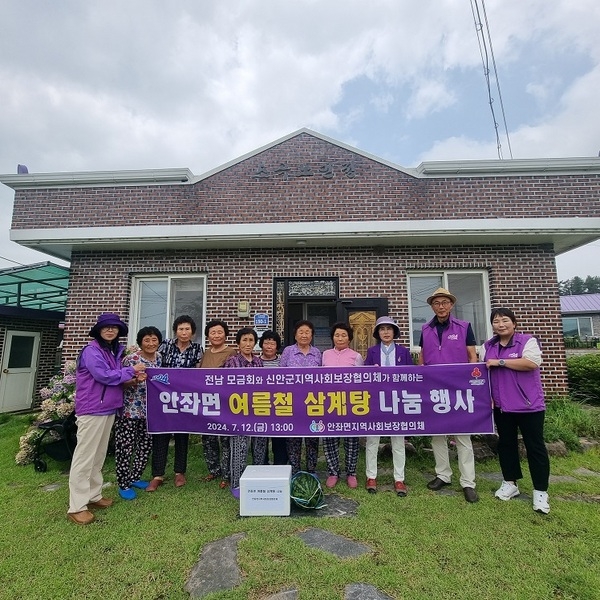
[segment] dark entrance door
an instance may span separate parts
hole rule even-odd
[[[387,314],[389,301],[385,298],[357,298],[339,299],[339,278],[274,278],[274,328],[281,335],[284,346],[295,344],[293,332],[294,326],[299,320],[309,320],[315,325],[314,345],[323,351],[332,347],[330,328],[337,321],[349,322],[354,332],[353,348],[364,356],[368,347],[374,343],[372,336],[374,325],[377,318]]]
[[[294,324],[301,320],[308,320],[313,323],[315,330],[313,341],[313,345],[323,351],[331,347],[330,328],[337,319],[336,314],[336,303],[333,301],[316,301],[294,302],[290,301],[287,306],[286,317],[286,337],[285,341],[286,345],[294,344],[295,340],[293,336]]]

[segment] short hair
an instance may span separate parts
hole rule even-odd
[[[162,343],[163,338],[161,333],[159,329],[153,326],[147,326],[140,329],[137,334],[136,339],[137,344],[141,345],[143,338],[147,336],[155,336],[158,338],[159,344]]]
[[[179,325],[186,323],[190,324],[193,335],[196,331],[196,324],[192,317],[188,315],[181,315],[174,320],[172,328],[175,334]]]
[[[281,349],[281,339],[280,335],[276,332],[271,330],[266,330],[262,335],[259,340],[259,345],[262,349],[264,341],[270,340],[274,340],[277,345],[277,350]]]
[[[348,334],[350,342],[353,340],[353,331],[351,327],[345,322],[337,322],[330,328],[330,334],[332,341],[336,330],[339,329],[346,331]]]
[[[249,335],[249,334],[253,335],[255,345],[258,340],[258,336],[256,331],[253,328],[249,327],[243,327],[237,331],[235,339],[236,343],[239,344],[241,340],[244,335]]]
[[[208,336],[209,330],[214,327],[219,326],[223,328],[226,337],[229,336],[229,329],[227,324],[222,320],[217,319],[213,319],[206,324],[204,332],[206,338]]]
[[[511,309],[504,307],[500,307],[498,308],[492,309],[490,317],[490,323],[492,323],[496,317],[509,317],[515,326],[517,323],[516,317],[514,313]]]
[[[298,329],[303,326],[306,326],[310,328],[313,335],[314,336],[315,329],[314,325],[311,321],[307,320],[300,320],[294,324],[293,331],[293,335],[295,336],[297,332]]]

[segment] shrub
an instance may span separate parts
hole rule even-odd
[[[598,413],[585,408],[585,403],[563,397],[549,400],[547,404],[544,432],[545,442],[562,440],[570,450],[580,450],[579,437],[586,437],[597,438],[600,434],[600,417]]]
[[[595,404],[600,404],[600,353],[572,357],[567,360],[567,366],[568,380],[571,393],[574,398],[580,399]]]

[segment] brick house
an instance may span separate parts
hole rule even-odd
[[[600,294],[569,295],[560,297],[563,331],[568,356],[600,352]]]
[[[196,177],[187,169],[7,175],[0,180],[15,190],[11,240],[72,262],[64,344],[65,358],[74,356],[99,312],[116,310],[130,322],[132,341],[139,326],[154,324],[168,333],[174,315],[188,313],[196,319],[200,334],[207,319],[223,318],[234,332],[241,326],[257,324],[278,330],[289,344],[293,322],[307,317],[316,324],[316,344],[323,349],[329,347],[328,328],[336,319],[348,319],[355,330],[355,347],[362,352],[372,343],[371,332],[376,317],[389,313],[401,325],[401,342],[416,349],[422,324],[433,316],[425,297],[442,284],[458,297],[455,313],[472,322],[479,344],[491,335],[488,317],[491,306],[509,306],[515,310],[522,329],[542,339],[545,357],[543,376],[548,394],[566,391],[565,359],[555,261],[555,255],[600,238],[600,160],[596,158],[570,159],[427,162],[408,170],[304,128],[202,175]]]

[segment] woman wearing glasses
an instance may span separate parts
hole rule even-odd
[[[94,521],[95,517],[91,510],[107,508],[113,504],[113,500],[102,496],[103,483],[102,468],[105,460],[110,435],[116,414],[123,407],[123,384],[135,378],[141,381],[145,380],[145,365],[141,363],[124,367],[120,364],[124,353],[124,346],[119,343],[119,338],[127,335],[129,329],[116,313],[106,313],[99,316],[97,323],[91,329],[88,335],[94,339],[81,351],[77,361],[75,410],[77,418],[77,443],[72,460],[69,477],[69,500],[68,519],[79,525],[86,525]]]

